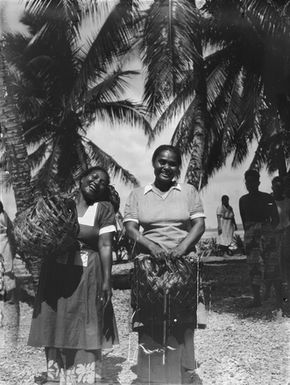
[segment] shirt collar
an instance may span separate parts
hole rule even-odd
[[[146,195],[149,191],[153,191],[153,184],[149,184],[145,186],[144,189],[144,195]],[[168,191],[175,189],[179,191],[181,191],[181,187],[179,183],[176,184],[172,186],[171,187]]]

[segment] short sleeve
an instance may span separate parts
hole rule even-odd
[[[99,202],[98,204],[98,208],[95,221],[96,221],[96,225],[99,227],[99,235],[110,232],[115,232],[116,230],[116,226],[115,213],[112,204],[109,202]]]
[[[197,191],[193,186],[189,186],[190,190],[189,191],[189,204],[190,218],[192,219],[201,218],[205,218],[204,210],[202,202],[198,192]]]
[[[138,204],[137,195],[135,190],[133,190],[130,194],[126,202],[124,210],[124,218],[123,222],[133,221],[134,222],[139,223],[138,214]]]

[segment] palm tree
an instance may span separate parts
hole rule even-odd
[[[249,144],[255,139],[259,144],[251,166],[259,168],[267,164],[269,171],[279,170],[280,175],[286,172],[286,161],[289,156],[289,140],[290,118],[289,111],[290,77],[289,67],[290,61],[288,35],[290,31],[290,20],[286,1],[274,1],[266,2],[258,0],[250,1],[243,0],[235,1],[217,1],[207,0],[203,8],[206,13],[205,40],[215,48],[215,52],[206,58],[208,86],[208,106],[210,117],[210,123],[222,139],[220,143],[216,141],[221,164],[224,164],[226,158],[233,152],[233,166],[239,165],[248,155]],[[267,147],[268,141],[272,141],[271,146]]]
[[[98,23],[94,34],[85,40],[81,36],[84,20],[81,16],[84,12],[79,1],[67,2],[60,0],[48,3],[46,7],[43,2],[35,1],[28,3],[27,12],[21,21],[29,27],[30,35],[7,36],[6,55],[11,69],[10,74],[16,86],[16,94],[19,101],[19,107],[24,119],[24,131],[26,142],[34,148],[29,157],[31,166],[40,168],[33,180],[34,186],[43,191],[55,180],[62,190],[67,190],[73,183],[76,174],[90,165],[101,164],[110,170],[113,175],[120,173],[122,181],[137,184],[135,177],[128,171],[122,168],[114,159],[85,137],[87,128],[98,118],[110,120],[112,123],[129,122],[134,125],[139,124],[150,137],[151,127],[145,117],[145,107],[122,97],[128,84],[128,79],[136,75],[135,71],[122,69],[122,58],[129,50],[133,27],[131,22],[132,14],[131,2],[123,0],[110,10],[102,5],[102,10],[97,1],[93,20]],[[99,15],[107,11],[107,18],[101,23]]]
[[[5,9],[2,4],[0,11],[0,98],[0,121],[1,145],[6,153],[6,157],[8,161],[0,165],[7,171],[9,171],[10,179],[15,195],[17,210],[23,210],[28,206],[29,202],[30,179],[31,177],[26,144],[24,138],[22,125],[17,106],[13,85],[10,83],[8,75],[8,67],[4,53],[5,47],[5,42],[4,35],[8,28],[5,16]]]
[[[249,152],[249,144],[254,140],[260,142],[251,166],[260,167],[265,163],[271,171],[278,169],[281,174],[286,170],[285,158],[289,157],[289,127],[290,121],[289,110],[289,43],[287,38],[289,31],[288,2],[284,1],[212,0],[205,0],[202,8],[198,10],[192,1],[172,2],[156,0],[148,12],[147,33],[145,28],[145,62],[148,67],[147,83],[145,96],[149,106],[157,106],[153,112],[161,114],[154,129],[156,134],[168,126],[173,118],[179,115],[180,119],[173,134],[172,143],[178,146],[185,155],[191,155],[187,176],[189,182],[201,186],[207,183],[207,179],[223,166],[229,156],[233,155],[233,167],[244,161]],[[178,9],[184,9],[190,18],[182,17],[182,27],[177,19]],[[201,55],[195,61],[188,53],[190,49]],[[162,12],[172,17],[163,18],[164,24],[159,20]],[[273,138],[275,141],[265,153],[265,147]],[[199,168],[192,159],[197,158],[203,166]],[[279,120],[279,131],[277,124],[273,126],[273,119]],[[177,40],[183,35],[182,44]],[[183,31],[190,31],[191,35],[186,35]],[[272,119],[264,118],[271,113]]]
[[[143,60],[147,70],[147,77],[145,83],[145,91],[144,98],[152,115],[161,115],[154,129],[156,135],[169,124],[173,117],[182,111],[183,115],[177,126],[172,140],[175,145],[182,149],[183,153],[190,156],[190,160],[187,175],[188,180],[197,187],[205,176],[205,159],[203,155],[205,153],[208,134],[207,129],[206,86],[204,72],[203,50],[201,37],[202,27],[202,18],[194,0],[155,0],[145,12],[141,41]]]

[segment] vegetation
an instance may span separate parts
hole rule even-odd
[[[289,157],[289,41],[286,37],[289,33],[289,2],[281,0],[271,1],[253,0],[204,0],[202,8],[197,8],[194,1],[159,0],[154,2],[148,11],[144,30],[145,62],[148,72],[145,93],[145,97],[151,110],[162,110],[161,116],[155,127],[155,133],[158,133],[169,125],[174,117],[180,116],[172,138],[172,143],[178,146],[190,159],[187,174],[188,181],[198,187],[206,184],[208,179],[224,165],[229,156],[233,156],[233,166],[239,165],[247,157],[250,144],[255,140],[259,142],[251,167],[260,169],[265,164],[270,172],[279,170],[280,174],[285,174]]]
[[[251,143],[256,140],[258,145],[251,167],[260,168],[265,164],[270,172],[278,170],[280,174],[286,173],[289,156],[290,91],[289,52],[290,12],[287,0],[217,0],[194,1],[190,0],[155,0],[144,5],[142,1],[122,0],[116,3],[93,0],[86,2],[75,0],[69,2],[61,0],[49,1],[29,0],[22,22],[28,27],[29,35],[5,35],[5,60],[9,62],[10,81],[5,80],[2,66],[2,83],[9,83],[13,89],[9,94],[17,101],[19,114],[23,123],[22,134],[16,138],[16,131],[5,129],[4,118],[1,126],[7,138],[5,155],[1,162],[4,167],[13,156],[11,151],[23,136],[31,151],[27,162],[27,153],[17,152],[22,166],[12,170],[14,181],[24,180],[17,170],[27,170],[25,185],[31,176],[29,168],[38,170],[33,179],[33,186],[43,191],[53,179],[65,191],[73,182],[73,177],[90,164],[101,163],[111,170],[112,174],[120,173],[124,182],[137,183],[136,179],[94,143],[85,138],[87,129],[97,117],[114,122],[124,121],[140,125],[149,137],[149,141],[172,123],[174,119],[178,121],[171,141],[189,158],[187,180],[198,188],[204,186],[212,175],[224,165],[229,156],[233,156],[233,167],[245,160]],[[143,106],[122,97],[129,81],[137,73],[124,67],[125,59],[140,53],[146,72]],[[94,24],[93,35],[85,34],[85,25],[90,21]],[[158,118],[153,133],[148,121]],[[8,143],[8,136],[12,134],[12,143]]]
[[[128,171],[124,169],[110,156],[85,136],[87,128],[98,118],[116,122],[123,122],[140,125],[150,137],[151,127],[145,117],[145,110],[143,106],[122,97],[127,86],[127,81],[137,72],[122,69],[122,57],[130,49],[130,41],[134,28],[130,28],[130,6],[124,1],[112,7],[96,4],[89,9],[82,7],[82,1],[76,1],[69,3],[60,0],[55,2],[44,2],[34,1],[28,2],[22,21],[28,28],[29,34],[5,35],[5,55],[10,67],[10,83],[14,83],[14,95],[17,101],[23,124],[23,131],[27,145],[32,149],[27,164],[33,169],[38,169],[32,181],[34,188],[43,192],[55,182],[58,188],[65,191],[72,186],[76,175],[89,166],[100,164],[107,168],[113,175],[119,174],[125,183],[138,183],[135,177]],[[98,22],[99,28],[92,36],[82,37],[85,22]],[[5,152],[2,162],[5,167],[10,161],[9,153]],[[85,16],[89,10],[91,17]],[[105,19],[101,21],[100,14]]]

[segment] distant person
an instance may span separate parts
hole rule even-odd
[[[280,221],[278,226],[278,230],[281,234],[281,269],[282,289],[282,293],[284,300],[289,301],[290,265],[290,176],[288,175],[283,178],[279,177],[275,177],[272,181],[272,186],[273,196],[275,200],[277,207]],[[266,298],[270,296],[270,292],[266,291]]]
[[[229,248],[233,240],[234,231],[236,231],[237,227],[234,214],[233,209],[229,204],[229,198],[227,195],[223,195],[221,199],[221,205],[217,209],[217,213],[216,211],[217,216],[218,230],[218,237],[217,241],[220,249],[222,253],[226,253],[232,256],[232,252]]]
[[[286,272],[284,268],[284,258],[283,258],[288,251],[287,248],[285,249],[286,241],[284,234],[286,228],[290,226],[290,199],[287,199],[284,194],[284,182],[282,177],[278,176],[273,178],[272,183],[272,194],[276,204],[279,216],[279,223],[277,227],[276,226],[276,231],[280,247],[279,249],[280,253],[280,274],[281,282],[277,282],[277,290],[281,292],[277,299],[279,301],[282,295],[287,300],[287,288],[285,291],[285,286],[287,286],[287,277]],[[269,299],[271,292],[271,287],[273,283],[275,286],[275,281],[269,279],[265,281],[266,290],[264,298],[265,300]],[[273,265],[271,270],[275,270],[277,263],[274,258],[273,262],[269,261],[269,265]],[[283,286],[284,289],[283,292],[281,291]]]
[[[265,279],[277,279],[279,274],[277,270],[279,266],[279,254],[278,249],[279,245],[274,231],[279,222],[279,217],[276,205],[273,197],[267,193],[259,191],[260,177],[259,172],[255,170],[247,170],[244,175],[245,177],[245,184],[248,191],[248,194],[242,196],[239,201],[239,205],[240,213],[244,229],[244,240],[246,253],[248,261],[250,277],[253,295],[253,302],[249,305],[250,307],[261,306],[261,300],[260,289],[263,279],[263,269]],[[274,271],[270,270],[271,263],[275,260],[276,265]]]

